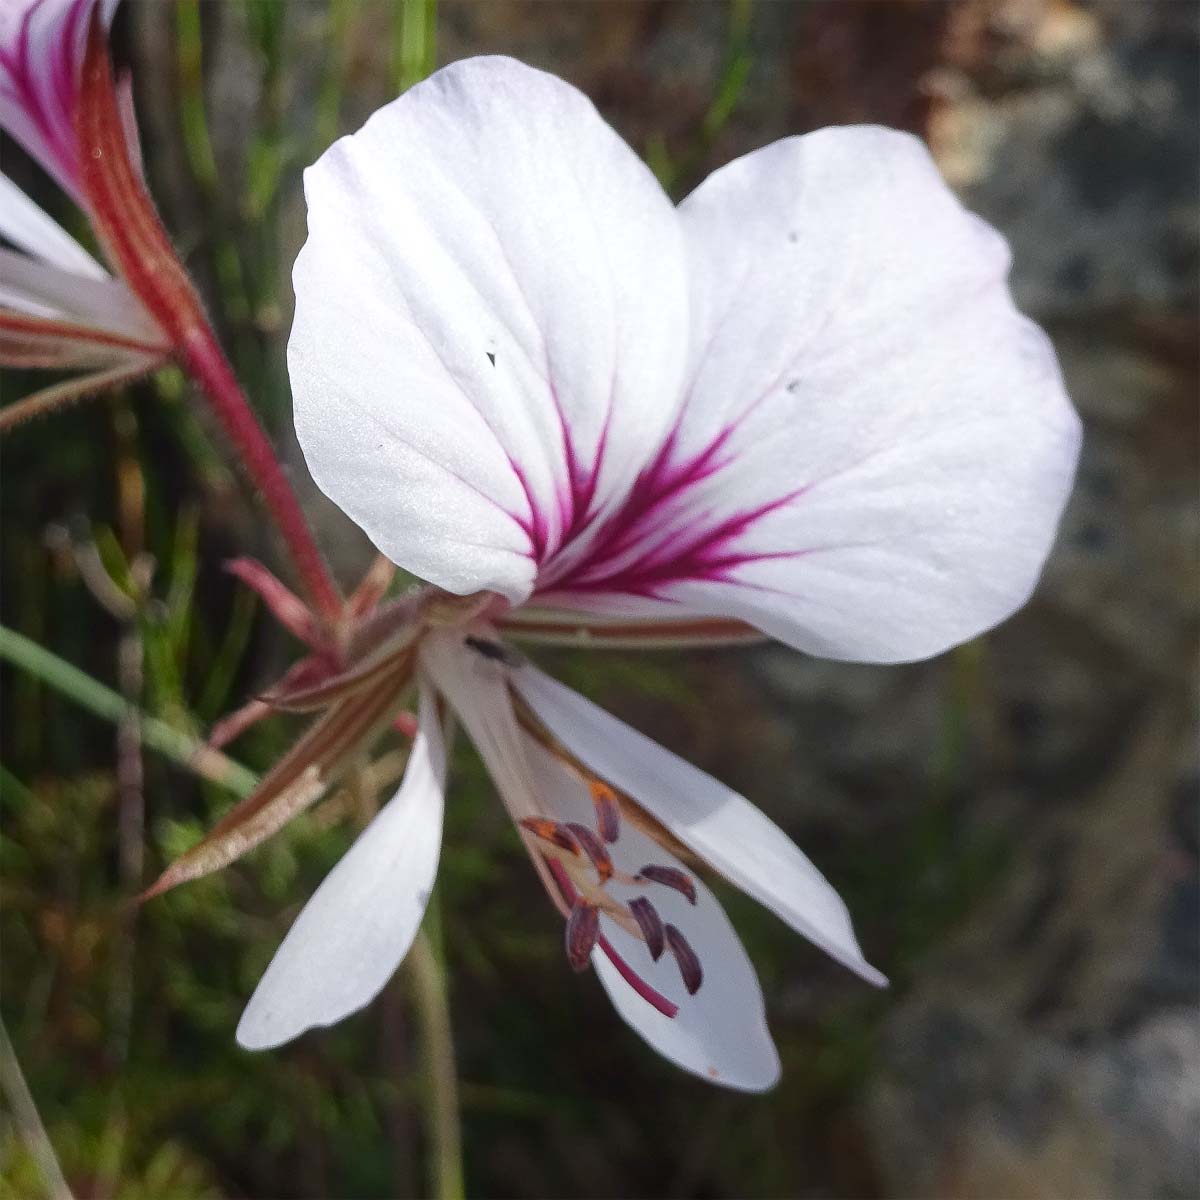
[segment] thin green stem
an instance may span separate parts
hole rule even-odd
[[[72,1196],[10,1040],[4,1023],[0,1019],[0,1087],[12,1115],[18,1133],[41,1172],[47,1193],[54,1200],[72,1200]]]
[[[349,42],[357,12],[354,0],[328,0],[326,32],[327,51],[323,58],[323,71],[317,93],[315,126],[317,137],[316,155],[320,153],[332,143],[339,131],[342,99],[345,94],[349,64]]]
[[[0,658],[9,662],[99,717],[119,725],[130,718],[132,708],[121,695],[16,631],[0,625]],[[193,737],[154,717],[138,712],[142,743],[204,778],[241,796],[249,795],[258,781],[254,773]]]
[[[462,1135],[456,1064],[445,972],[441,956],[440,921],[435,901],[431,901],[422,929],[418,933],[408,957],[417,1017],[418,1035],[424,1058],[426,1131],[430,1144],[428,1194],[438,1200],[463,1200],[465,1195],[462,1156]]]
[[[393,68],[397,90],[403,91],[421,81],[433,71],[436,65],[436,34],[437,0],[403,0],[396,9],[393,30]]]

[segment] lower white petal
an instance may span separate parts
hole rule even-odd
[[[682,842],[738,887],[776,913],[782,920],[867,981],[880,987],[887,979],[866,961],[856,939],[846,906],[814,865],[774,823],[742,796],[608,714],[588,700],[527,664],[512,673],[512,682],[550,731],[601,777],[630,795]]]
[[[621,903],[649,892],[664,921],[677,926],[701,959],[705,979],[696,995],[689,995],[668,952],[654,963],[644,942],[603,916],[600,928],[616,955],[651,989],[678,1011],[667,1017],[624,979],[620,970],[601,948],[594,950],[591,961],[619,1014],[655,1049],[676,1064],[714,1083],[751,1092],[770,1088],[779,1076],[779,1061],[766,1024],[762,997],[754,969],[718,901],[696,880],[697,906],[667,888],[653,884],[635,886],[609,881],[608,892]],[[455,710],[484,761],[513,819],[540,817],[592,825],[595,818],[588,788],[579,776],[563,766],[518,725],[509,694],[509,682],[534,670],[530,666],[511,667],[482,655],[465,643],[461,631],[427,636],[421,650],[423,667]],[[625,822],[611,851],[628,875],[651,863],[683,868],[657,844]],[[531,853],[548,889],[556,888],[538,852]]]
[[[661,1012],[629,984],[601,945],[592,951],[591,962],[619,1015],[662,1056],[712,1083],[745,1091],[763,1091],[775,1085],[781,1072],[778,1056],[766,1023],[763,999],[757,976],[741,942],[718,901],[695,876],[696,905],[669,888],[651,883],[636,885],[609,882],[606,889],[618,902],[646,896],[664,921],[678,928],[699,959],[704,979],[695,994],[689,995],[669,949],[653,962],[646,943],[602,914],[601,931],[610,948],[643,982],[677,1008],[673,1017]],[[585,783],[526,735],[524,750],[540,794],[557,820],[593,824],[592,802]],[[686,871],[684,865],[627,822],[622,822],[617,840],[610,849],[618,866],[630,874],[651,863]]]
[[[432,694],[423,687],[420,704],[420,725],[402,785],[318,888],[289,931],[258,986],[238,1025],[237,1040],[246,1049],[264,1049],[286,1043],[314,1026],[330,1026],[368,1003],[379,993],[406,954],[419,927],[435,879],[441,839],[446,750]]]

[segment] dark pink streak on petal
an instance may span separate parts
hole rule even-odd
[[[48,62],[34,62],[31,52],[30,24],[45,0],[23,13],[15,50],[0,46],[0,70],[6,74],[8,86],[4,89],[29,120],[64,177],[73,183],[77,182],[79,171],[73,133],[72,117],[78,100],[78,47],[82,41],[81,24],[95,0],[75,0],[58,30]],[[49,98],[39,86],[39,78],[49,83]]]
[[[675,441],[673,433],[664,443],[651,463],[638,474],[622,506],[609,516],[594,533],[585,557],[564,570],[556,571],[553,560],[547,563],[541,577],[541,592],[572,590],[579,579],[593,573],[599,565],[616,559],[638,543],[650,539],[666,525],[672,503],[723,466],[721,452],[731,432],[726,429],[700,454],[683,463],[674,462]],[[574,537],[582,534],[587,527],[577,524],[572,531]]]
[[[726,450],[734,429],[727,427],[700,453],[682,462],[674,460],[674,437],[668,439],[653,462],[637,477],[623,506],[598,530],[585,558],[556,577],[552,566],[544,573],[540,591],[558,594],[623,594],[662,599],[661,590],[671,583],[698,580],[728,580],[732,571],[743,563],[777,555],[747,554],[737,550],[737,542],[757,520],[797,499],[808,487],[800,487],[778,498],[715,520],[702,513],[679,525],[680,503],[688,491],[711,477],[732,461]]]
[[[531,541],[531,555],[537,563],[541,563],[548,552],[549,530],[544,513],[540,509],[526,474],[517,461],[509,454],[507,459],[525,495],[530,515],[529,519],[517,514],[511,514]]]

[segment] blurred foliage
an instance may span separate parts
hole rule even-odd
[[[121,738],[125,717],[108,724],[30,664],[3,667],[3,771],[0,782],[4,1018],[64,1170],[78,1195],[175,1200],[214,1196],[387,1196],[424,1194],[427,1150],[412,1008],[404,971],[367,1012],[274,1054],[248,1055],[233,1043],[238,1016],[283,932],[369,811],[335,798],[292,825],[246,861],[134,911],[125,902],[231,804],[232,794]],[[460,1065],[468,1192],[483,1195],[797,1195],[815,1179],[852,1195],[872,1190],[852,1116],[886,1000],[848,980],[753,903],[718,887],[760,970],[784,1064],[784,1085],[767,1099],[716,1092],[658,1060],[614,1017],[594,980],[565,969],[559,927],[475,758],[458,754],[439,890]],[[296,649],[217,568],[233,552],[270,554],[255,505],[230,468],[180,375],[167,372],[115,403],[89,405],[16,436],[5,447],[4,621],[171,730],[191,738],[280,672]],[[346,0],[290,6],[283,0],[177,1],[166,23],[175,58],[136,83],[148,128],[148,169],[178,243],[208,295],[240,377],[268,423],[282,431],[288,410],[283,348],[286,269],[280,230],[297,202],[300,169],[341,131],[365,33],[385,26],[391,82],[406,87],[435,65],[436,0],[372,6]],[[975,651],[966,649],[948,678],[945,739],[930,773],[928,813],[902,845],[844,839],[822,862],[900,984],[1003,864],[1004,845],[962,845],[952,800]],[[751,65],[752,2],[732,0],[712,95],[688,141],[651,133],[641,148],[670,189],[688,181],[737,108]],[[602,700],[630,695],[687,713],[706,692],[706,659],[552,656],[562,678]],[[255,82],[231,171],[207,118],[208,34],[217,21],[235,24],[252,57]],[[11,1126],[0,1130],[0,1198],[41,1195],[37,1169]],[[261,772],[300,726],[281,716],[240,739],[236,757]],[[830,981],[834,1000],[812,1009],[778,1001],[811,974]],[[24,163],[12,172],[46,196]],[[19,395],[25,380],[12,374],[4,389]]]

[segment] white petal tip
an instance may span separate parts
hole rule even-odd
[[[885,975],[869,965],[864,964],[859,970],[860,977],[873,986],[880,988],[886,988],[890,987],[890,980]]]
[[[235,1037],[237,1044],[243,1049],[255,1052],[274,1049],[293,1039],[285,1036],[281,1037],[273,1034],[256,1023],[247,1023],[244,1018],[236,1030]]]
[[[702,1078],[715,1085],[750,1094],[762,1094],[774,1089],[781,1079],[782,1068],[777,1056],[772,1067],[761,1075],[740,1079],[726,1078],[713,1067]]]
[[[890,982],[887,976],[872,966],[864,958],[857,957],[853,959],[841,957],[840,961],[864,981],[872,986],[879,988],[890,988]]]
[[[268,1014],[255,1013],[253,1000],[243,1014],[235,1033],[235,1039],[240,1048],[254,1052],[276,1049],[294,1040],[312,1028],[326,1023],[314,1022],[297,1027],[289,1027],[273,1022]]]

